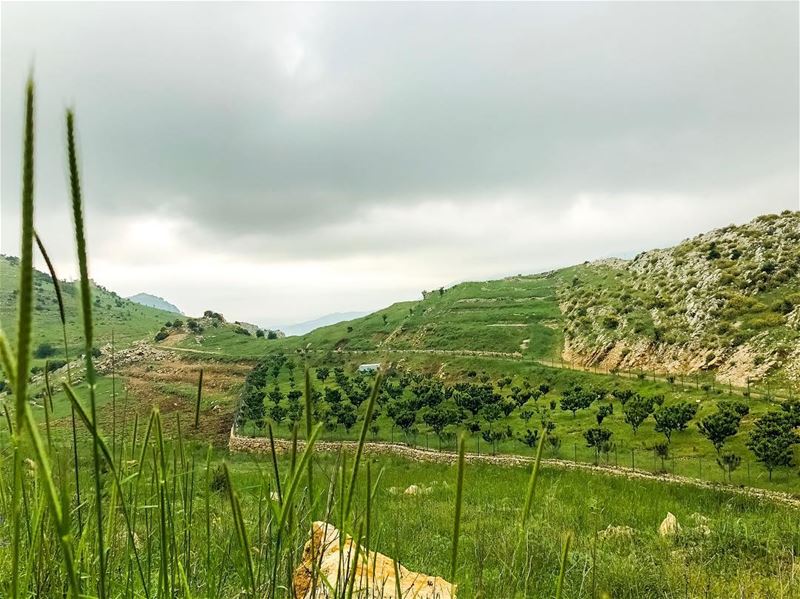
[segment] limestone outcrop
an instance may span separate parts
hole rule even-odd
[[[327,599],[340,596],[352,583],[353,587],[352,596],[367,599],[455,599],[456,587],[442,578],[413,572],[398,564],[396,571],[394,559],[371,550],[369,554],[348,535],[343,535],[333,524],[317,521],[312,524],[311,536],[304,546],[302,561],[295,570],[293,578],[295,599]]]

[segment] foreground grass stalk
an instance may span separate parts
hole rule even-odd
[[[456,572],[457,564],[458,545],[459,541],[461,513],[463,497],[463,485],[465,461],[465,437],[463,433],[459,436],[458,449],[458,466],[454,525],[450,577],[450,582],[454,584]]]
[[[352,469],[343,515],[345,519],[350,515],[351,506],[355,490],[357,477],[367,433],[372,420],[375,405],[383,379],[383,373],[379,372],[375,380],[373,388],[369,398],[361,430],[355,458]]]
[[[34,86],[31,78],[27,82],[23,160],[22,215],[20,262],[20,277],[17,331],[17,357],[15,395],[15,413],[16,423],[13,441],[14,461],[14,479],[13,502],[14,509],[19,513],[19,503],[22,489],[21,466],[21,434],[23,427],[30,357],[33,290],[32,265],[33,220],[34,212],[34,114]],[[14,517],[14,525],[12,559],[12,596],[16,599],[19,595],[20,519]]]
[[[253,597],[257,597],[257,588],[251,551],[243,516],[241,511],[241,507],[232,482],[229,469],[227,463],[223,462],[224,475],[225,474],[236,534],[244,556],[245,560],[249,586]],[[279,558],[276,554],[276,563]]]
[[[32,324],[33,280],[33,222],[34,206],[33,183],[34,115],[34,82],[29,78],[26,93],[26,116],[23,160],[22,222],[17,340],[17,359],[16,370],[11,365],[11,352],[3,338],[2,349],[4,368],[9,378],[15,373],[19,375],[12,378],[15,389],[16,426],[13,431],[14,476],[13,505],[15,510],[12,558],[12,571],[11,594],[15,599],[20,593],[20,581],[19,564],[21,545],[19,502],[23,492],[21,457],[23,433],[27,430],[38,466],[39,477],[44,486],[44,494],[55,525],[71,596],[78,597],[80,593],[77,571],[75,566],[69,519],[64,511],[55,484],[49,459],[27,400]],[[35,551],[34,546],[29,546],[29,551]],[[31,568],[26,568],[25,579]]]
[[[533,469],[530,478],[521,519],[521,526],[523,533],[528,519],[534,495],[539,472],[545,437],[546,430],[542,428],[540,437],[536,453]]]
[[[112,455],[116,455],[116,441],[117,437],[116,424],[116,383],[115,360],[115,344],[114,331],[112,327],[111,334],[111,371],[112,393],[112,407],[111,411],[112,421],[112,430],[111,445]]]
[[[313,407],[312,388],[310,373],[307,363],[304,370],[305,402],[306,443],[312,435],[312,411]],[[313,489],[313,463],[309,460],[307,467],[307,491],[309,499],[309,509],[313,521],[314,498]]]
[[[24,423],[31,437],[32,444],[41,472],[41,478],[45,485],[46,497],[50,511],[53,516],[60,544],[71,595],[76,598],[80,596],[77,569],[75,564],[71,534],[71,528],[69,520],[62,509],[62,505],[58,495],[49,461],[35,421],[30,411],[30,405],[24,404]]]
[[[71,369],[66,328],[66,315],[61,287],[52,262],[39,235],[34,231],[35,241],[48,269],[55,291],[61,325],[63,348],[67,371],[67,381],[72,384]],[[83,528],[82,517],[78,453],[77,444],[76,424],[74,408],[71,408],[72,442],[74,469],[76,504],[76,511],[79,535],[81,538]]]
[[[79,415],[87,429],[99,445],[108,467],[112,474],[116,491],[120,499],[120,507],[125,521],[128,540],[131,545],[145,595],[149,598],[148,586],[142,568],[140,559],[133,532],[133,523],[125,499],[119,474],[114,463],[113,455],[94,424],[84,410],[71,386],[66,383],[65,391],[74,409]]]
[[[203,380],[204,373],[203,368],[200,368],[196,403],[195,407],[194,426],[196,431],[199,427],[199,423],[201,400],[202,396]]]
[[[80,275],[81,302],[83,319],[86,379],[90,398],[91,419],[93,423],[97,423],[96,398],[95,394],[96,378],[92,359],[93,341],[93,326],[90,284],[88,269],[81,190],[75,145],[74,122],[74,113],[69,109],[66,113],[68,156],[73,216]],[[101,599],[106,598],[106,557],[103,536],[103,522],[102,489],[99,445],[96,435],[93,439],[93,453],[98,546],[99,576],[98,592]]]
[[[272,460],[273,470],[278,498],[278,502],[282,507],[283,501],[282,491],[281,489],[280,478],[277,455],[274,439],[272,424],[268,422],[268,431],[270,443],[270,453]]]
[[[556,599],[561,599],[563,591],[563,587],[566,570],[566,565],[570,547],[572,540],[572,533],[567,533],[563,541],[559,574],[557,582],[556,595],[555,594]]]

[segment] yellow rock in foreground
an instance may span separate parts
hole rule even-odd
[[[398,596],[394,561],[385,555],[371,551],[366,555],[363,547],[359,547],[349,535],[340,536],[340,532],[333,525],[319,521],[312,524],[311,537],[304,547],[302,563],[295,570],[293,579],[296,599],[326,599],[339,596],[353,582],[353,596],[363,599],[455,599],[456,587],[442,578],[413,572],[398,564],[400,592]],[[357,553],[354,576],[350,579]],[[314,572],[318,573],[315,582]]]

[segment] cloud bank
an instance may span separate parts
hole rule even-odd
[[[798,4],[791,3],[273,4],[182,3],[2,4],[1,184],[3,253],[17,253],[23,80],[32,64],[38,85],[37,226],[62,272],[74,276],[73,251],[64,225],[69,222],[62,123],[65,106],[76,106],[88,216],[91,269],[96,280],[126,295],[145,290],[163,296],[191,314],[211,307],[235,318],[267,324],[307,319],[329,312],[376,308],[455,281],[534,271],[675,242],[708,228],[798,206]]]

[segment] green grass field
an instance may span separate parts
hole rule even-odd
[[[95,331],[95,347],[99,348],[111,342],[112,330],[117,350],[136,341],[151,338],[167,320],[174,320],[175,314],[137,304],[94,284],[92,290]],[[49,344],[55,349],[50,359],[64,359],[62,330],[55,290],[49,275],[38,271],[34,271],[34,284],[35,302],[33,316],[34,335],[31,342],[34,352],[41,344]],[[19,278],[18,259],[2,256],[0,260],[0,325],[12,344],[16,339],[17,317],[17,293]],[[79,291],[77,283],[61,281],[67,325],[67,341],[70,358],[75,360],[83,350],[83,332],[79,306]],[[45,358],[37,358],[35,352],[31,366],[44,367]]]

